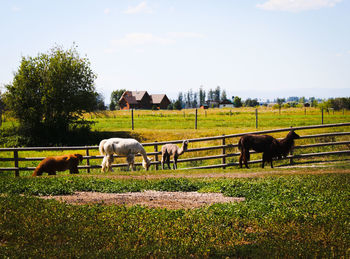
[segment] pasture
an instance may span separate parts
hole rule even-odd
[[[313,125],[320,125],[323,117],[319,108],[291,108],[278,110],[266,107],[258,107],[258,127],[256,130],[256,125],[255,108],[237,108],[207,109],[209,110],[198,109],[198,114],[197,129],[195,129],[195,109],[188,109],[179,111],[157,110],[159,111],[134,110],[134,130],[132,130],[131,111],[109,111],[85,114],[84,117],[95,122],[92,129],[101,132],[113,132],[118,131],[130,134],[143,142],[164,141],[213,136],[233,134],[257,130],[265,130],[269,129]],[[336,111],[324,112],[323,124],[341,123],[350,121],[350,111]]]
[[[252,165],[250,169],[240,169],[233,167],[222,169],[183,170],[181,168],[206,164],[206,161],[179,163],[179,170],[153,170],[146,172],[139,166],[136,172],[126,171],[126,167],[116,168],[114,173],[101,173],[99,169],[92,169],[90,173],[81,170],[79,175],[71,175],[66,171],[55,176],[31,177],[31,172],[22,172],[20,177],[14,177],[12,172],[0,172],[0,254],[4,257],[16,258],[21,257],[85,258],[107,257],[127,258],[154,257],[213,257],[217,258],[236,257],[266,258],[271,257],[327,257],[346,258],[350,256],[350,176],[349,155],[298,159],[295,166],[289,166],[289,160],[274,162],[275,168],[260,168],[260,164]],[[134,111],[135,130],[131,130],[130,111],[118,111],[93,114],[85,114],[86,118],[94,121],[93,130],[119,136],[137,137],[141,142],[166,141],[233,134],[255,131],[255,109],[214,109],[198,111],[198,130],[194,129],[194,110],[178,111]],[[133,204],[106,204],[102,201],[78,205],[39,198],[45,195],[70,195],[76,192],[129,193],[141,192],[146,190],[180,192],[221,193],[228,197],[245,198],[240,202],[207,205],[192,209],[155,208]],[[321,124],[321,113],[317,108],[299,109],[273,110],[268,108],[258,109],[258,130]],[[324,113],[324,123],[350,122],[350,112]],[[297,131],[299,135],[317,134],[334,131],[349,131],[349,127]],[[62,154],[62,151],[23,151],[21,156],[44,157],[50,155]],[[315,140],[305,139],[296,140],[296,146],[318,141],[349,140],[348,135]],[[181,158],[217,154],[215,150],[207,151],[186,152]],[[342,150],[344,145],[309,148],[310,152]],[[189,148],[206,147],[222,143],[215,141],[189,143]],[[36,161],[23,161],[26,166],[36,166]],[[9,119],[1,127],[6,127],[15,122]],[[271,134],[276,137],[285,137],[285,132]],[[238,139],[234,138],[227,143],[237,144]],[[253,154],[252,159],[261,158],[261,154]],[[125,158],[119,158],[116,163],[125,163]],[[147,153],[155,150],[151,146],[146,148]],[[100,164],[101,160],[92,160],[92,164]],[[226,152],[238,152],[235,147]],[[11,157],[10,152],[0,154]],[[237,157],[232,157],[232,162],[237,162]],[[300,152],[297,148],[294,153]]]

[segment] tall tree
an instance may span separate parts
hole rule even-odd
[[[221,95],[221,101],[223,101],[227,100],[227,95],[225,90],[222,90]]]
[[[260,104],[258,103],[257,99],[253,99],[249,98],[247,100],[246,98],[245,105],[247,107],[254,107]]]
[[[111,93],[110,104],[110,110],[120,109],[119,108],[119,100],[123,94],[126,90],[127,89],[117,89],[119,90],[115,90]]]
[[[199,90],[199,104],[202,105],[205,103],[206,93],[204,89],[203,91],[203,86],[201,86]]]
[[[6,85],[5,101],[6,105],[13,113],[15,117],[19,119],[20,127],[30,134],[42,134],[45,132],[50,135],[63,134],[68,131],[70,126],[78,125],[84,122],[81,115],[85,111],[92,111],[96,106],[96,95],[94,83],[96,75],[91,71],[89,59],[80,57],[74,45],[71,49],[64,50],[60,47],[54,47],[47,53],[42,53],[35,57],[23,57],[18,70],[14,75],[13,83]]]
[[[194,108],[198,107],[198,93],[196,92],[194,92],[193,95],[192,108]]]
[[[285,98],[277,98],[277,100],[276,101],[279,106],[280,108],[285,101]]]
[[[213,101],[214,99],[214,91],[211,89],[209,89],[208,95],[208,99],[209,101]]]
[[[236,108],[241,107],[243,106],[241,105],[243,105],[240,97],[236,96],[235,95],[233,102],[234,107],[238,107]]]
[[[184,108],[184,96],[183,98],[184,94],[181,92],[179,92],[177,101],[178,101],[176,110],[177,108],[178,110],[179,105],[181,110],[183,106]]]
[[[106,110],[106,107],[104,101],[104,97],[101,93],[97,93],[95,94],[96,98],[95,110],[100,110],[98,111]]]
[[[214,100],[216,101],[220,101],[220,95],[221,91],[220,86],[217,86],[214,92]]]

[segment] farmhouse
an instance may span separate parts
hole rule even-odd
[[[219,104],[219,108],[225,108],[227,107],[232,108],[234,107],[232,102],[231,101],[226,99],[226,100],[221,101]]]
[[[165,94],[156,94],[150,95],[145,91],[125,91],[119,100],[119,105],[120,109],[151,109],[154,105],[158,109],[167,109],[167,108],[171,102]]]

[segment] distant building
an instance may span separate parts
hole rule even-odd
[[[164,94],[158,94],[150,95],[145,91],[125,91],[119,100],[119,105],[120,109],[150,109],[154,106],[155,106],[159,109],[167,109],[170,103],[171,103],[167,96]]]
[[[219,107],[219,101],[212,100],[208,100],[207,99],[206,104],[209,108],[214,108]]]
[[[168,98],[165,94],[154,94],[152,95],[151,96],[151,100],[152,106],[156,106],[159,109],[167,109],[169,105],[170,104],[171,104],[170,100]]]
[[[221,101],[219,104],[219,108],[225,108],[227,107],[232,108],[234,107],[232,102],[231,101],[226,99],[226,100]]]

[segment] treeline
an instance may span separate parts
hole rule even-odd
[[[178,93],[178,97],[175,101],[174,99],[172,103],[169,108],[170,109],[195,108],[205,105],[211,104],[216,107],[220,102],[222,102],[226,101],[231,102],[227,97],[226,90],[222,90],[219,85],[214,89],[209,89],[208,93],[204,90],[202,86],[201,86],[198,91],[193,91],[191,88],[189,91],[185,92],[180,92]]]
[[[222,89],[218,86],[214,89],[209,89],[209,91],[204,90],[202,85],[197,92],[191,89],[186,92],[179,92],[177,99],[173,100],[168,109],[197,108],[205,104],[209,108],[213,108],[218,107],[220,103],[230,104],[234,107],[248,107],[267,106],[271,104],[275,108],[306,107],[317,107],[327,109],[331,108],[335,110],[350,109],[350,97],[344,97],[324,99],[318,99],[314,97],[308,97],[310,98],[293,96],[286,98],[278,98],[271,100],[260,101],[256,98],[248,98],[244,100],[238,96],[227,97],[226,90]]]
[[[256,98],[248,98],[244,100],[238,96],[228,96],[225,89],[223,89],[219,86],[213,89],[205,90],[202,85],[197,91],[191,89],[186,92],[179,92],[177,98],[178,99],[171,100],[171,104],[167,108],[171,110],[174,109],[180,110],[186,108],[198,108],[202,106],[206,106],[209,108],[219,107],[220,103],[231,104],[235,108],[244,107],[271,106],[275,108],[305,107],[317,107],[327,109],[333,108],[335,110],[350,109],[350,97],[341,97],[337,98],[321,99],[313,97],[308,97],[310,98],[293,96],[286,98],[278,98],[271,100],[268,99],[263,101],[259,100]],[[114,110],[119,109],[118,101],[126,89],[119,89],[112,92],[110,100],[109,110]],[[100,107],[105,107],[101,102],[100,103]]]

